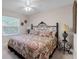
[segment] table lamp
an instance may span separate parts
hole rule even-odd
[[[64,28],[63,26],[64,31],[63,35],[65,41],[68,35],[67,33],[68,29],[68,28],[66,24],[64,24]]]
[[[66,39],[68,35],[67,32],[68,28],[66,24],[64,24],[64,29],[63,27],[64,31],[63,35],[64,39],[63,40],[64,44],[64,48],[63,46],[64,50],[64,54],[66,50],[65,46],[66,42],[68,42]]]

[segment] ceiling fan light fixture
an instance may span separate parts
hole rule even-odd
[[[26,12],[27,11],[31,11],[32,9],[32,7],[25,7]]]

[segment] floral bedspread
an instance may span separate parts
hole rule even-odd
[[[24,59],[49,59],[49,56],[53,51],[56,47],[56,41],[57,41],[56,37],[44,37],[36,35],[32,35],[28,34],[30,35],[24,35],[14,36],[9,40],[8,45],[9,46],[16,50],[16,51],[24,57],[26,58]]]

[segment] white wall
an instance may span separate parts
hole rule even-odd
[[[56,9],[48,10],[50,11],[43,12],[33,15],[30,17],[29,25],[30,27],[30,24],[36,25],[42,21],[43,21],[48,25],[55,25],[57,21],[59,24],[59,34],[61,39],[62,39],[63,25],[63,24],[67,24],[70,29],[72,29],[73,25],[73,21],[72,17],[73,19],[72,15],[73,17],[72,10],[72,5],[68,5],[68,6],[61,7]],[[68,39],[71,40],[72,40],[72,38],[70,38],[72,36],[70,32],[69,34],[69,38]],[[71,41],[71,42],[72,42],[73,41]]]
[[[73,59],[77,59],[77,34],[74,34],[74,43],[73,41],[74,45],[74,52]]]
[[[18,18],[20,19],[20,23],[23,22],[25,21],[23,20],[27,20],[28,22],[28,17],[24,15],[11,11],[3,9],[2,12],[2,16],[8,16]],[[22,25],[24,26],[20,26],[20,33],[23,34],[21,33],[26,33],[27,25],[27,24]]]

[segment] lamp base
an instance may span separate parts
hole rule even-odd
[[[65,38],[65,40],[68,35],[66,31],[64,31],[63,36]]]

